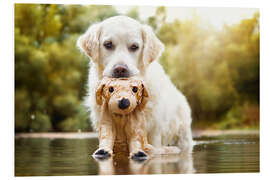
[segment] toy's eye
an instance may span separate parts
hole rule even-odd
[[[114,88],[113,87],[109,87],[109,91],[111,94],[114,90]]]
[[[135,94],[138,90],[138,89],[135,85],[132,89],[132,90]]]

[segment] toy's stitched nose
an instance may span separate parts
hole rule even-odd
[[[129,77],[129,73],[128,68],[126,65],[116,65],[115,67],[114,65],[113,71],[113,75],[111,75],[115,78],[128,77]]]
[[[118,107],[121,109],[125,109],[129,107],[130,103],[131,102],[127,99],[124,98],[122,99],[118,102]]]

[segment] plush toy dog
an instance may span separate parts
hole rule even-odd
[[[132,78],[104,78],[100,83],[96,91],[96,103],[100,106],[101,116],[98,121],[99,141],[99,148],[93,155],[98,158],[103,158],[110,157],[113,153],[122,152],[127,153],[133,159],[144,159],[155,154],[175,154],[180,152],[180,148],[173,146],[168,146],[160,148],[156,148],[149,144],[148,143],[145,125],[146,120],[144,114],[144,107],[147,102],[148,93],[143,83],[140,79]]]

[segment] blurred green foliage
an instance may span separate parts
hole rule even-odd
[[[15,4],[15,11],[15,128],[16,132],[25,131],[29,132],[36,131],[91,131],[91,125],[89,119],[89,112],[81,105],[84,97],[87,93],[86,87],[89,65],[89,59],[76,49],[76,40],[80,34],[84,32],[90,24],[97,22],[118,14],[115,8],[111,6],[52,5],[26,4]],[[221,129],[238,128],[259,128],[259,13],[254,14],[253,18],[243,20],[238,24],[231,26],[226,26],[220,31],[210,27],[206,28],[201,24],[200,17],[195,15],[192,19],[184,21],[176,20],[168,23],[166,20],[167,14],[165,7],[158,7],[154,16],[148,18],[145,23],[151,25],[166,47],[160,61],[173,82],[187,97],[193,112],[193,127],[198,128],[217,128]],[[137,6],[128,11],[127,15],[141,21]]]
[[[166,19],[166,11],[163,6],[157,9],[155,16],[150,18],[152,26],[156,31],[159,37],[166,45],[166,49],[160,61],[173,82],[187,97],[192,109],[193,115],[193,126],[196,128],[216,128],[220,129],[241,128],[259,128],[259,59],[260,55],[259,48],[259,12],[255,13],[252,18],[243,20],[239,23],[231,26],[225,25],[221,32],[210,26],[206,27],[202,24],[202,20],[195,13],[191,20],[182,21],[176,20],[171,23],[166,23],[164,19]]]
[[[110,6],[85,6],[73,5],[74,6],[61,5],[15,4],[15,9],[15,128],[16,132],[21,131],[75,131],[80,130],[82,131],[91,130],[89,118],[89,112],[81,105],[83,98],[87,92],[85,85],[87,83],[89,64],[89,59],[80,52],[76,47],[76,40],[80,34],[84,32],[91,23],[102,20],[117,14],[116,10]]]

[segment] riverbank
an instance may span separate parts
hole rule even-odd
[[[15,138],[41,138],[58,139],[56,138],[63,139],[82,139],[97,138],[98,136],[99,135],[95,132],[69,132],[65,133],[61,132],[45,132],[43,133],[15,133]],[[209,137],[213,136],[228,135],[240,135],[255,134],[253,135],[259,134],[259,130],[195,130],[191,133],[193,133],[193,138],[205,136],[209,136]]]

